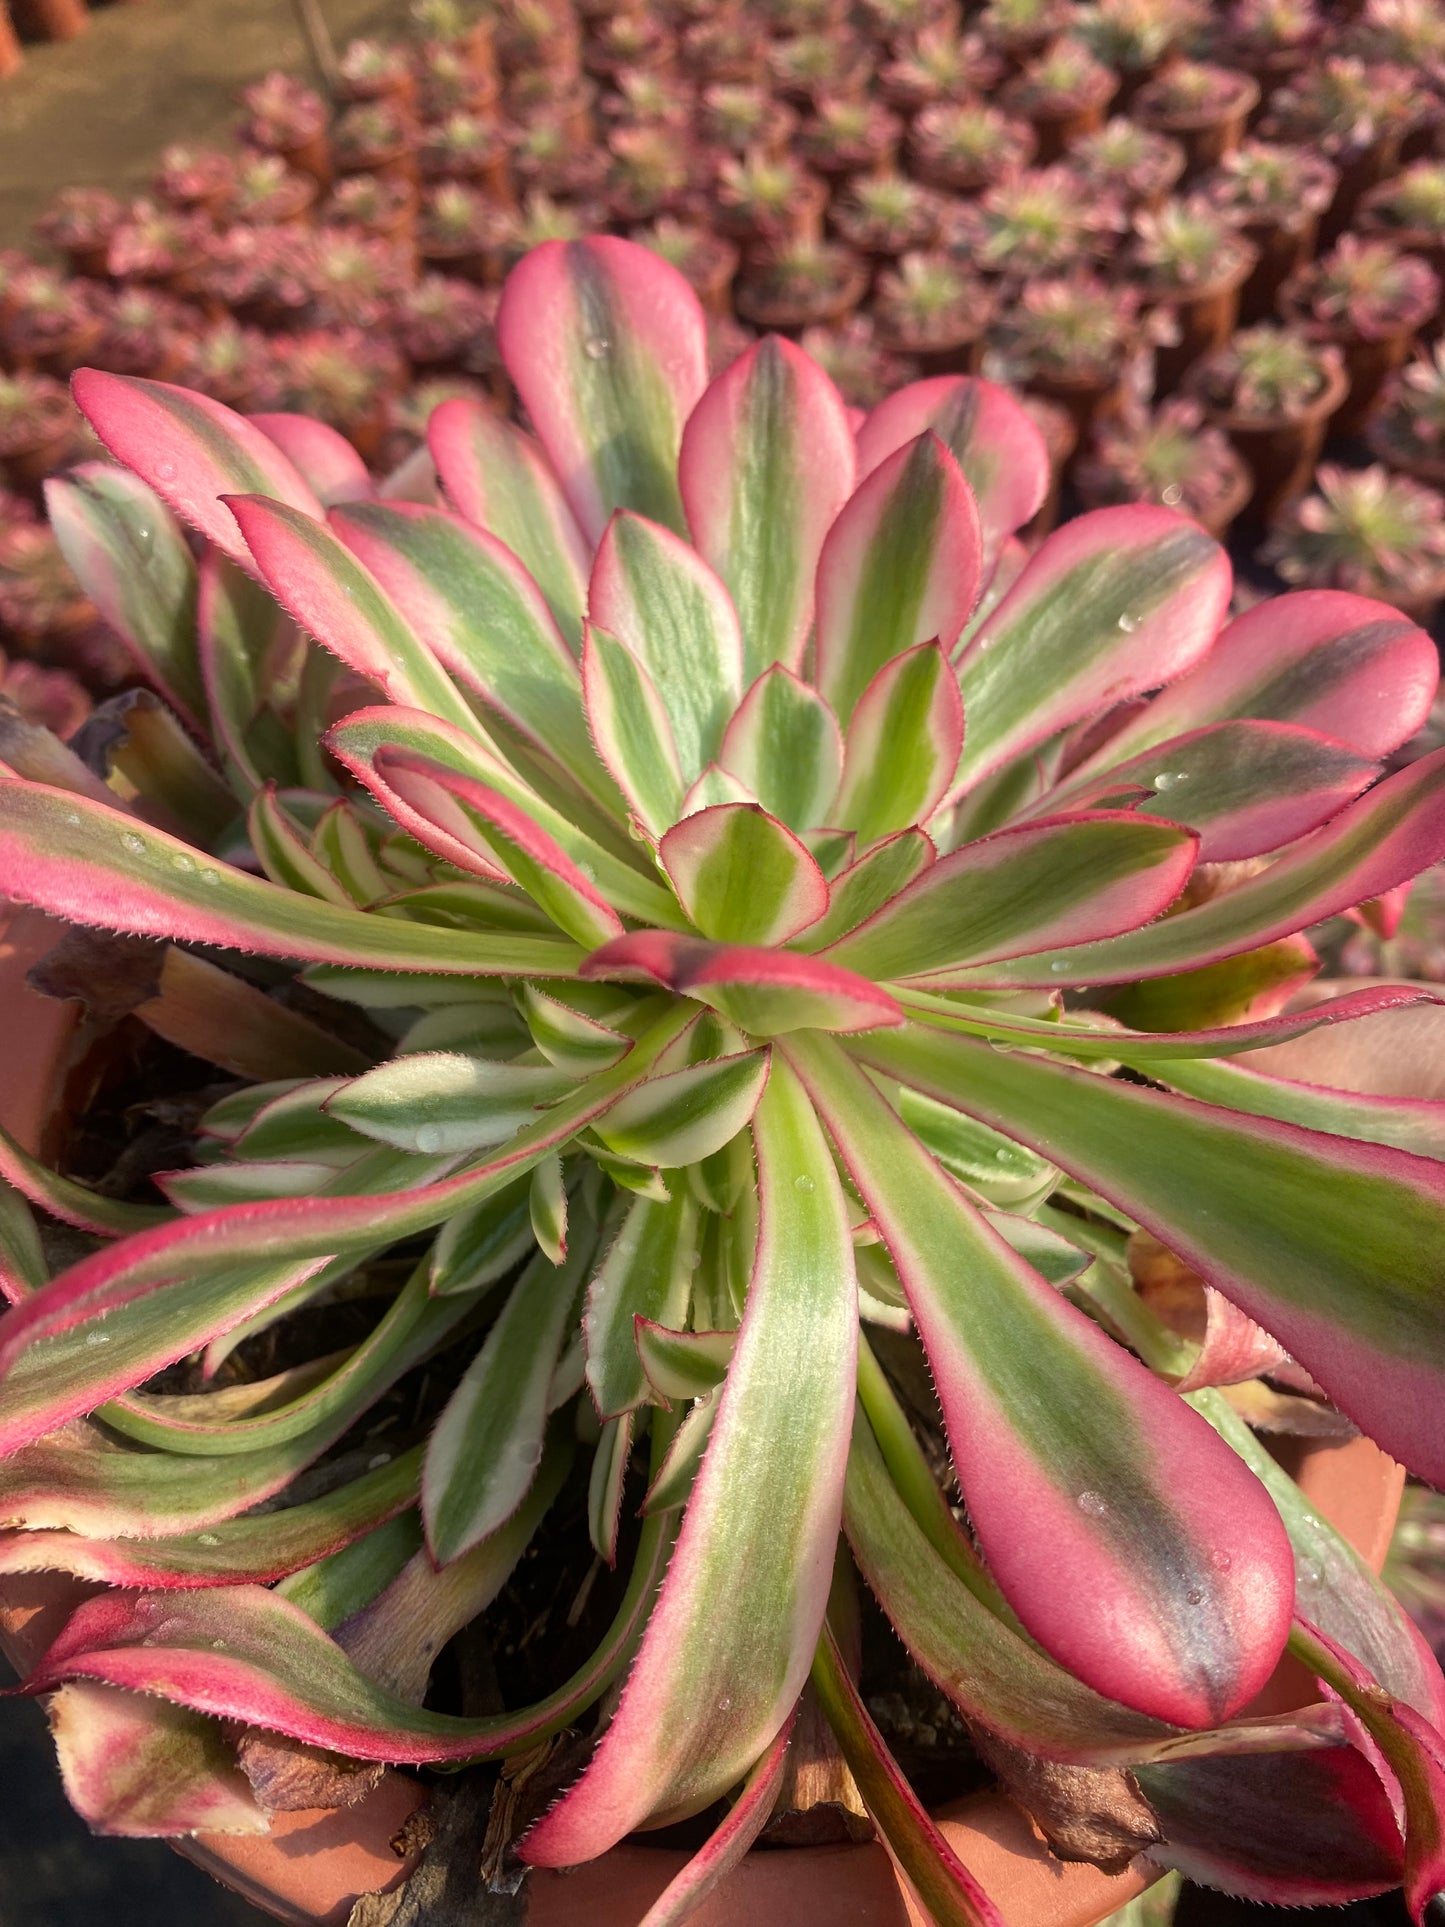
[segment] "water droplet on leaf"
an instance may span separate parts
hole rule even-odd
[[[1120,631],[1126,634],[1133,634],[1139,626],[1140,618],[1127,612],[1119,616],[1117,625]]]
[[[1161,492],[1161,500],[1165,506],[1176,507],[1183,499],[1183,487],[1177,483],[1172,483],[1165,486]]]
[[[584,351],[588,358],[594,361],[599,361],[606,357],[611,345],[607,338],[597,336],[587,338],[584,343]]]
[[[193,871],[196,867],[194,859],[184,854],[178,853],[172,857],[172,867],[181,873]]]
[[[1203,1602],[1204,1596],[1203,1590],[1199,1588],[1190,1588],[1185,1594],[1186,1602],[1192,1605],[1197,1605]]]
[[[214,886],[219,884],[221,880],[218,870],[206,866],[199,871],[199,879],[202,883]]]
[[[158,480],[163,481],[169,481],[175,479],[177,472],[177,465],[172,459],[164,457],[157,460],[155,464],[155,473]]]
[[[132,832],[127,832],[122,834],[120,839],[122,847],[129,852],[137,854],[143,853],[146,847],[144,839]]]
[[[1188,772],[1161,771],[1153,777],[1153,786],[1156,791],[1168,791],[1174,789],[1188,780]]]
[[[204,1532],[197,1535],[197,1543],[204,1546],[211,1547],[221,1544],[221,1540],[219,1534],[208,1532]]]
[[[1086,1490],[1078,1495],[1077,1504],[1079,1509],[1087,1515],[1096,1517],[1104,1515],[1108,1509],[1107,1503],[1101,1495],[1091,1490]]]
[[[794,1181],[794,1188],[801,1193],[812,1193],[815,1188],[814,1180],[809,1176],[803,1174],[796,1177]]]

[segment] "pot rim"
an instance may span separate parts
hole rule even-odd
[[[397,1887],[419,1858],[402,1837],[406,1823],[427,1801],[423,1784],[390,1767],[374,1791],[350,1808],[277,1813],[266,1835],[203,1834],[170,1842],[176,1851],[252,1903],[295,1927],[345,1927],[356,1901]],[[999,1792],[948,1804],[934,1816],[950,1845],[1015,1927],[1089,1927],[1147,1889],[1164,1871],[1141,1856],[1119,1875],[1054,1857],[1023,1811]],[[751,1920],[851,1919],[860,1927],[928,1927],[880,1842],[749,1854],[696,1915],[698,1927],[732,1927]],[[25,972],[55,942],[56,923],[30,909],[0,910],[0,1059],[8,1071],[0,1092],[0,1120],[24,1145],[37,1150],[53,1118],[77,1024],[77,1007],[41,997],[25,984]],[[526,1927],[633,1927],[689,1856],[684,1853],[625,1842],[600,1859],[567,1871],[534,1870],[527,1886]],[[1298,1478],[1308,1497],[1378,1570],[1389,1546],[1405,1472],[1363,1436],[1347,1440],[1303,1441]],[[79,1583],[63,1574],[14,1575],[0,1584],[0,1647],[22,1672],[53,1637]]]

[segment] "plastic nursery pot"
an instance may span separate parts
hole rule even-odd
[[[293,1927],[344,1927],[358,1899],[399,1885],[412,1864],[403,1829],[428,1797],[419,1782],[390,1769],[376,1788],[349,1809],[279,1812],[266,1835],[200,1835],[174,1843],[181,1853],[235,1892]],[[1145,1890],[1159,1871],[1141,1857],[1120,1875],[1055,1859],[1022,1811],[998,1793],[952,1803],[935,1816],[947,1840],[1013,1927],[1088,1927]],[[694,1916],[698,1927],[750,1927],[753,1922],[785,1922],[791,1927],[927,1927],[926,1918],[904,1892],[882,1847],[876,1844],[751,1852]],[[53,1158],[62,1132],[67,1078],[78,1054],[76,1006],[41,997],[25,984],[25,973],[56,941],[58,925],[22,910],[0,928],[0,1122],[30,1150]],[[678,1851],[625,1843],[599,1860],[566,1872],[534,1872],[529,1878],[517,1927],[634,1927],[686,1859]],[[1343,1441],[1293,1441],[1281,1456],[1311,1501],[1379,1570],[1389,1545],[1403,1485],[1404,1471],[1364,1437]],[[96,1589],[63,1574],[8,1576],[0,1584],[0,1648],[22,1676],[53,1640],[76,1605]],[[1313,1699],[1312,1682],[1281,1667],[1268,1689],[1274,1711]]]
[[[1117,412],[1123,401],[1124,361],[1122,357],[1120,362],[1106,371],[1054,372],[1034,371],[1022,383],[1027,391],[1059,406],[1071,419],[1075,432],[1075,445],[1085,439],[1093,423]]]
[[[761,332],[775,332],[796,340],[807,326],[837,326],[855,312],[867,291],[871,271],[864,261],[850,260],[832,280],[805,292],[769,291],[764,283],[745,274],[735,290],[734,299],[738,315]]]
[[[1374,144],[1350,158],[1339,158],[1340,178],[1333,200],[1321,220],[1321,244],[1327,247],[1352,224],[1356,208],[1370,189],[1391,178],[1399,169],[1404,141],[1411,129],[1385,129]]]
[[[1268,522],[1284,502],[1308,488],[1328,425],[1348,393],[1349,377],[1342,365],[1332,370],[1321,393],[1295,416],[1262,417],[1213,411],[1210,420],[1225,431],[1253,477],[1253,491],[1241,513],[1254,526]]]
[[[1239,312],[1241,291],[1255,265],[1252,251],[1227,277],[1209,286],[1158,301],[1172,311],[1179,334],[1179,341],[1156,348],[1154,397],[1163,398],[1173,393],[1184,373],[1202,356],[1225,344],[1233,333]]]
[[[1037,140],[1037,164],[1043,166],[1061,158],[1075,142],[1101,128],[1118,86],[1117,77],[1110,75],[1111,84],[1106,88],[1101,83],[1092,100],[1082,101],[1056,111],[1037,109],[1028,111],[1026,117],[1034,129]]]
[[[1238,320],[1243,326],[1275,317],[1279,290],[1290,277],[1314,258],[1321,216],[1315,211],[1305,211],[1294,221],[1282,223],[1249,223],[1240,230],[1256,251],[1256,264],[1240,291]]]
[[[1260,84],[1247,72],[1232,73],[1234,86],[1231,98],[1210,108],[1171,112],[1149,109],[1146,102],[1137,102],[1133,109],[1134,118],[1152,129],[1177,139],[1186,150],[1186,179],[1205,171],[1237,147],[1247,124],[1260,101]]]
[[[1370,416],[1388,378],[1405,363],[1418,331],[1414,323],[1376,337],[1367,337],[1350,332],[1321,331],[1323,338],[1332,341],[1340,349],[1347,378],[1347,392],[1332,422],[1333,429],[1346,434],[1357,432]],[[1288,313],[1288,319],[1303,319],[1296,313]]]

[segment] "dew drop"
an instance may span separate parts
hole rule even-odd
[[[1185,1593],[1186,1602],[1191,1605],[1198,1605],[1202,1603],[1204,1598],[1204,1591],[1199,1588],[1191,1588]]]
[[[1164,505],[1175,508],[1183,499],[1183,487],[1177,483],[1172,483],[1165,486],[1161,492],[1161,500]]]
[[[610,341],[606,337],[594,336],[586,339],[584,343],[584,351],[588,358],[594,361],[599,361],[606,357],[611,347]]]
[[[220,1534],[204,1532],[197,1535],[197,1543],[204,1546],[212,1547],[221,1544]]]
[[[806,1174],[801,1174],[794,1179],[794,1186],[797,1191],[805,1194],[814,1192],[815,1187],[814,1180]]]
[[[995,1160],[1001,1163],[1007,1163],[1011,1161],[1012,1153],[1007,1147],[1001,1147],[996,1150],[995,1155]]]
[[[65,819],[68,825],[73,826],[78,826],[80,822],[80,818],[78,813],[68,812]]]
[[[172,857],[172,867],[182,873],[193,871],[196,867],[194,859],[187,855],[179,853]]]
[[[120,839],[122,847],[129,852],[137,854],[143,853],[146,847],[144,839],[135,833],[127,832],[122,834]]]
[[[227,1642],[223,1639],[213,1639],[210,1643],[210,1647],[212,1651],[222,1652],[227,1649]]]
[[[726,1696],[719,1699],[718,1704],[719,1711],[725,1711],[729,1710],[732,1704],[732,1700],[730,1696]]]
[[[1230,1570],[1232,1563],[1232,1555],[1225,1549],[1214,1549],[1210,1555],[1211,1565],[1217,1570],[1222,1572]]]
[[[219,885],[221,879],[218,871],[209,867],[203,867],[199,873],[199,880],[204,884],[214,886]]]
[[[155,462],[155,474],[158,480],[165,481],[173,480],[177,474],[177,465],[173,460],[167,457],[162,457]]]
[[[1052,962],[1050,966],[1051,973],[1056,974],[1063,974],[1067,969],[1067,960],[1059,959]]]
[[[1108,1509],[1107,1503],[1101,1495],[1091,1490],[1086,1490],[1078,1495],[1077,1502],[1078,1508],[1087,1515],[1096,1517],[1104,1515]]]
[[[380,1453],[370,1458],[367,1463],[367,1470],[377,1470],[391,1463],[390,1455],[386,1453]]]
[[[1174,789],[1188,780],[1188,772],[1163,771],[1156,774],[1153,779],[1153,786],[1156,791],[1168,791]]]
[[[1119,630],[1126,634],[1133,634],[1139,628],[1140,618],[1132,614],[1124,613],[1119,616],[1117,624]]]
[[[416,1130],[415,1139],[418,1150],[424,1153],[437,1153],[444,1149],[444,1135],[440,1127],[432,1125],[421,1125]]]

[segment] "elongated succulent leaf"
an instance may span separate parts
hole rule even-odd
[[[1192,970],[1271,944],[1411,878],[1445,853],[1445,750],[1438,750],[1383,781],[1293,846],[1264,870],[1205,902],[1153,925],[1117,937],[987,970],[988,982],[1066,985],[1130,982]]]
[[[595,556],[588,591],[588,618],[623,642],[645,667],[667,713],[685,783],[691,783],[716,756],[726,724],[740,702],[743,685],[743,647],[737,614],[722,582],[691,546],[667,529],[634,514],[622,512],[611,518]]]
[[[942,645],[926,643],[895,657],[881,668],[860,699],[848,728],[842,788],[828,821],[855,831],[864,845],[926,821],[952,783],[963,741],[964,716],[956,678]]]
[[[207,708],[196,651],[197,567],[182,532],[154,491],[136,476],[108,463],[83,463],[45,483],[45,496],[50,523],[65,559],[88,596],[129,649],[147,678],[194,726]]]
[[[641,1821],[697,1812],[740,1777],[783,1727],[806,1677],[826,1603],[839,1515],[856,1357],[856,1299],[846,1205],[822,1132],[797,1082],[785,1072],[771,1079],[755,1121],[763,1223],[742,1326],[707,1453],[687,1508],[674,1560],[619,1707],[584,1777],[525,1837],[521,1851],[532,1865],[568,1865],[604,1850]],[[754,1576],[746,1598],[730,1613],[721,1604],[743,1570]],[[779,1358],[790,1360],[786,1389],[776,1379]]]
[[[1013,394],[981,377],[940,376],[906,385],[873,408],[858,433],[859,477],[865,477],[910,440],[931,429],[956,460],[974,496],[979,514],[985,579],[992,574],[1007,538],[1031,520],[1047,496],[1050,478],[1049,455],[1041,433]]]
[[[531,250],[508,278],[497,320],[498,340],[506,367],[586,537],[596,542],[615,508],[632,509],[681,533],[684,525],[675,472],[683,426],[707,383],[706,328],[700,303],[683,277],[646,248],[604,235],[575,242],[547,241]]]
[[[1108,701],[1120,701],[1170,680],[1197,663],[1213,643],[1228,602],[1233,577],[1224,551],[1196,525],[1164,509],[1134,506],[1097,510],[1076,519],[1050,535],[967,646],[959,671],[968,726],[959,778],[970,785]]]
[[[660,931],[638,931],[608,943],[586,960],[579,974],[588,979],[654,982],[718,1010],[744,1030],[765,1036],[804,1027],[832,1030],[859,1030],[902,1021],[898,1005],[890,995],[856,973],[824,959],[739,944],[720,944]]]
[[[1244,1705],[1268,1678],[1282,1650],[1293,1600],[1292,1559],[1276,1513],[1259,1484],[1170,1390],[1041,1279],[984,1221],[840,1048],[821,1039],[793,1039],[788,1048],[891,1252],[929,1357],[965,1502],[991,1570],[1012,1607],[1041,1644],[1080,1679],[1134,1709],[1187,1726],[1213,1725]]]
[[[1445,1480],[1445,1464],[1432,1416],[1439,1396],[1442,1309],[1432,1281],[1445,1228],[1445,1172],[1437,1162],[1381,1146],[1366,1148],[1320,1132],[1218,1110],[1021,1053],[1004,1056],[975,1040],[921,1029],[895,1043],[880,1036],[858,1044],[870,1064],[1030,1145],[1123,1209],[1275,1337],[1369,1434],[1424,1477]]]
[[[589,1287],[584,1322],[587,1351],[587,1381],[599,1414],[607,1420],[653,1400],[651,1382],[640,1354],[636,1323],[676,1327],[684,1321],[690,1300],[697,1234],[696,1205],[682,1188],[666,1203],[639,1197],[628,1207],[627,1215]]]
[[[779,662],[758,676],[727,726],[718,756],[723,769],[739,781],[762,806],[791,829],[802,831],[830,820],[829,811],[842,772],[843,744],[836,718],[815,691]]]
[[[1186,1095],[1217,1106],[1366,1142],[1386,1145],[1445,1162],[1445,1109],[1438,1101],[1401,1098],[1377,1098],[1280,1077],[1249,1065],[1191,1060],[1162,1062],[1150,1075]]]
[[[557,479],[534,439],[487,407],[466,397],[452,397],[433,410],[427,425],[427,443],[449,501],[463,517],[498,540],[516,555],[541,590],[572,653],[579,651],[590,553]]]
[[[73,377],[74,399],[100,439],[121,464],[147,483],[169,506],[233,560],[250,570],[255,564],[222,498],[232,495],[265,495],[318,522],[324,514],[321,503],[292,463],[263,431],[217,401],[168,383],[118,375],[85,368]]]
[[[770,1054],[765,1050],[717,1058],[650,1077],[609,1108],[593,1124],[597,1135],[609,1149],[640,1164],[670,1168],[691,1164],[719,1152],[752,1119],[769,1076]]]
[[[1182,890],[1192,868],[1197,845],[1188,831],[1126,812],[1098,811],[1007,829],[964,846],[929,866],[893,900],[829,948],[828,958],[876,979],[929,978],[938,983],[975,961],[1057,947],[1056,930],[1130,930],[1164,910]]]
[[[427,1052],[395,1058],[348,1082],[328,1100],[327,1112],[366,1136],[406,1151],[434,1154],[469,1152],[502,1144],[534,1117],[536,1111],[572,1090],[575,1079],[551,1066],[504,1063],[455,1053]]]
[[[812,854],[796,836],[756,804],[723,803],[698,811],[670,829],[660,842],[659,857],[692,923],[706,936],[721,941],[760,945],[781,944],[820,918],[828,910],[828,885]]]
[[[640,658],[617,637],[589,623],[584,633],[582,668],[587,714],[598,753],[644,826],[658,837],[682,814],[685,783],[678,748],[664,699]]]
[[[816,684],[846,728],[860,697],[881,668],[910,648],[933,639],[950,651],[973,607],[981,583],[981,543],[977,511],[957,463],[935,436],[926,433],[888,457],[862,482],[830,528],[817,564]]]
[[[775,661],[797,670],[813,619],[816,563],[827,531],[853,490],[856,464],[853,438],[842,396],[812,358],[790,342],[772,335],[750,348],[710,385],[692,412],[681,442],[679,481],[693,542],[730,591],[741,622],[745,652],[745,679],[749,684]]]
[[[936,860],[935,846],[923,830],[909,829],[881,841],[834,877],[830,885],[829,909],[824,917],[799,935],[799,946],[809,951],[822,950],[862,924],[889,903]]]

